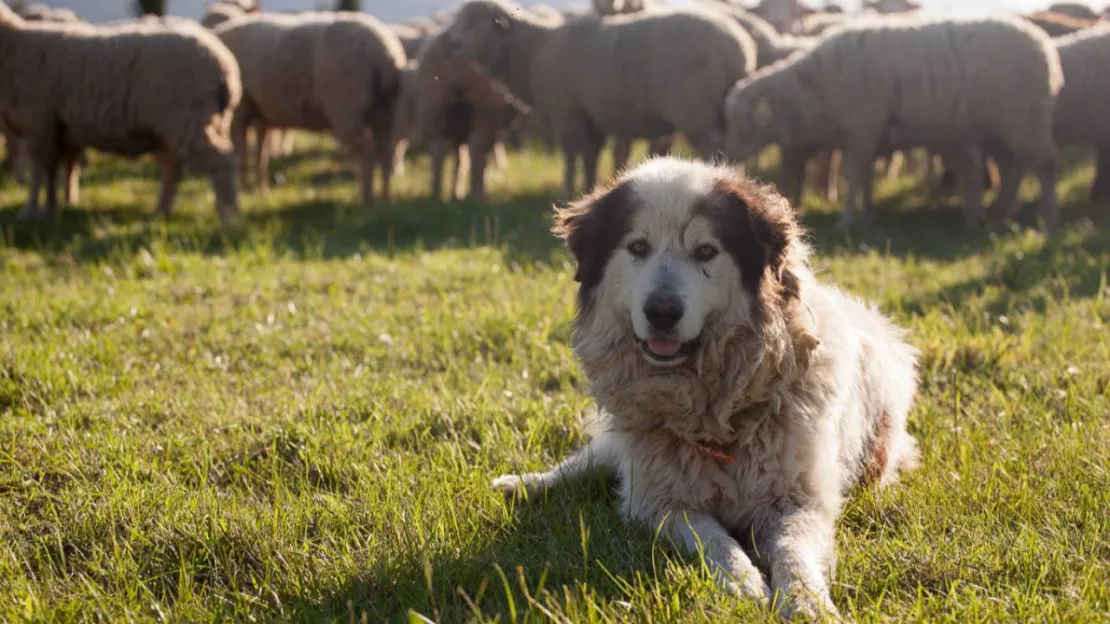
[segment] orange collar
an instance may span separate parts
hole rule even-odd
[[[713,459],[719,462],[727,465],[736,461],[736,457],[722,450],[719,446],[705,442],[693,442],[694,447],[700,451],[706,454]]]

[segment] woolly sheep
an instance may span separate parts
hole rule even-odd
[[[823,35],[831,29],[853,21],[853,17],[844,13],[824,12],[810,14],[803,17],[795,30],[796,34],[803,37],[817,37]]]
[[[26,6],[19,14],[25,21],[32,22],[47,22],[70,23],[83,21],[73,10],[61,7],[57,8],[52,8],[46,5],[37,3]]]
[[[1097,25],[1099,21],[1075,18],[1064,14],[1051,12],[1038,12],[1021,16],[1035,25],[1051,37],[1057,37],[1071,34]]]
[[[448,151],[455,154],[453,184],[449,193],[451,199],[456,199],[461,191],[460,174],[467,156],[470,162],[470,198],[479,200],[485,197],[485,173],[488,156],[493,149],[501,132],[519,115],[526,114],[527,110],[503,87],[497,84],[474,63],[455,54],[451,44],[443,34],[432,37],[421,51],[414,67],[406,69],[398,112],[398,137],[407,136],[415,145],[428,145],[432,163],[431,195],[438,200],[442,194],[442,174]]]
[[[549,22],[552,26],[557,26],[563,24],[566,20],[566,16],[557,9],[549,5],[543,4],[530,6],[529,9],[536,17]]]
[[[728,130],[728,154],[741,161],[768,143],[779,143],[785,149],[835,147],[842,149],[848,192],[839,227],[850,227],[858,211],[869,212],[873,158],[879,151],[925,144],[942,152],[959,175],[969,219],[981,216],[981,146],[989,141],[1004,178],[996,207],[1009,216],[1017,209],[1016,193],[1024,167],[1034,167],[1042,185],[1040,212],[1049,228],[1055,225],[1056,156],[1052,140],[1053,104],[1063,80],[1058,56],[1048,36],[1018,18],[936,19],[891,17],[866,20],[844,27],[823,39],[808,53],[771,66],[738,83],[726,98],[724,113]]]
[[[208,29],[213,30],[224,23],[248,14],[235,5],[222,3],[215,3],[208,6],[202,16],[200,21],[201,25]]]
[[[1106,70],[1110,57],[1110,26],[1102,26],[1055,40],[1066,81],[1056,100],[1055,119],[1055,136],[1059,144],[1094,146],[1097,156],[1097,174],[1090,193],[1093,201],[1110,201],[1110,114],[1110,74]]]
[[[1056,3],[1049,6],[1047,10],[1051,12],[1082,20],[1095,20],[1099,19],[1099,15],[1087,5],[1080,3]]]
[[[401,44],[407,59],[411,59],[416,58],[424,44],[429,39],[429,35],[425,33],[421,30],[413,26],[405,24],[390,24],[389,27],[397,37]]]
[[[265,139],[271,128],[331,131],[359,162],[360,195],[364,204],[372,202],[375,170],[381,168],[381,197],[388,201],[393,167],[393,118],[406,56],[396,35],[385,25],[366,14],[344,13],[262,14],[229,22],[214,31],[239,60],[243,78],[244,98],[235,115],[234,135],[244,173],[247,167],[246,128],[253,127],[258,131],[257,180],[264,193],[269,188],[269,142]]]
[[[921,4],[910,0],[865,0],[861,8],[865,11],[870,11],[882,14],[887,14],[908,13],[917,11],[921,9]]]
[[[593,0],[593,5],[595,13],[599,15],[606,16],[633,13],[645,10],[645,0]]]
[[[468,57],[475,59],[551,125],[564,153],[564,197],[573,196],[578,160],[582,161],[587,189],[596,183],[597,158],[607,135],[625,138],[656,138],[676,131],[684,134],[695,150],[708,157],[721,147],[719,105],[730,86],[754,68],[755,50],[753,39],[729,18],[714,12],[691,9],[662,9],[615,17],[572,19],[561,27],[551,27],[504,0],[472,0],[463,5],[446,33]]]
[[[798,0],[762,0],[750,11],[774,26],[779,32],[786,33],[793,32],[804,17],[815,12]]]
[[[219,215],[226,220],[238,215],[233,156],[228,136],[231,113],[241,97],[240,73],[233,56],[220,42],[194,22],[192,27],[138,21],[112,27],[95,27],[84,24],[37,24],[25,22],[0,2],[0,115],[7,129],[25,141],[34,165],[24,217],[49,216],[56,210],[56,179],[59,166],[78,157],[84,146],[131,157],[154,152],[163,167],[162,187],[157,209],[163,214],[170,214],[185,164],[197,165],[207,171],[215,191]],[[45,213],[39,210],[38,195],[42,184],[46,185]]]

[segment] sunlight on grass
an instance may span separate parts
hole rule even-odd
[[[151,165],[95,157],[79,205],[48,225],[15,221],[24,191],[7,180],[0,194],[0,620],[172,619],[177,620],[406,621],[410,613],[441,621],[760,621],[768,616],[717,591],[703,570],[654,546],[652,531],[620,523],[608,482],[591,480],[525,503],[506,503],[486,486],[496,473],[545,466],[583,443],[580,417],[590,403],[569,343],[575,286],[567,257],[547,231],[561,179],[557,157],[539,152],[511,154],[509,170],[492,181],[489,205],[426,201],[427,159],[413,156],[392,205],[358,206],[350,167],[327,142],[300,136],[297,153],[274,166],[284,179],[268,198],[244,196],[245,227],[221,231],[205,181],[190,179],[172,220],[150,219],[158,178]],[[920,186],[905,178],[881,183],[878,223],[845,236],[832,233],[835,208],[810,197],[806,216],[822,276],[876,302],[911,331],[910,340],[922,351],[920,396],[910,423],[924,450],[923,468],[889,491],[854,495],[840,524],[834,601],[859,621],[1096,621],[1110,610],[1110,427],[1108,423],[1110,215],[1082,202],[1092,167],[1078,156],[1063,177],[1065,230],[1053,239],[1021,227],[999,234],[965,228],[952,197],[930,207]]]

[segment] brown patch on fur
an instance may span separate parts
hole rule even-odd
[[[887,468],[891,433],[891,418],[889,414],[884,413],[878,423],[860,477],[860,486],[869,487],[879,483]]]
[[[592,296],[603,277],[605,267],[617,246],[628,233],[632,214],[637,210],[638,202],[630,183],[624,182],[611,187],[602,187],[565,208],[557,209],[552,232],[563,239],[577,262],[576,281],[580,283],[579,296],[580,309],[585,310],[590,307]]]
[[[737,175],[718,181],[714,189],[698,208],[699,212],[714,223],[715,230],[725,249],[739,268],[744,287],[759,301],[759,313],[764,314],[771,310],[782,310],[797,353],[798,362],[803,368],[808,363],[809,353],[820,344],[810,329],[811,324],[800,304],[802,284],[797,271],[805,262],[803,246],[800,241],[803,231],[790,204],[770,186],[760,184]]]
[[[789,247],[801,236],[801,229],[789,204],[771,188],[737,177],[718,181],[714,189],[698,208],[699,212],[713,222],[719,238],[740,269],[745,288],[755,296],[778,293],[765,293],[766,277],[772,277],[771,288],[787,298],[797,298],[796,280],[787,280],[794,286],[794,290],[786,289],[782,276],[786,273]]]

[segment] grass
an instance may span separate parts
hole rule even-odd
[[[357,207],[352,177],[321,141],[276,166],[288,178],[269,198],[245,198],[246,228],[221,232],[204,181],[187,182],[178,213],[169,222],[150,219],[158,177],[150,165],[97,158],[86,179],[83,203],[48,225],[16,222],[23,191],[6,181],[0,191],[0,621],[595,621],[677,622],[764,619],[753,607],[717,592],[703,569],[654,545],[652,532],[620,523],[609,483],[594,479],[524,504],[508,504],[486,486],[500,472],[545,467],[584,442],[579,418],[589,403],[569,342],[574,290],[568,259],[545,230],[560,171],[553,156],[513,154],[508,176],[493,183],[489,205],[422,200],[427,164],[413,161],[392,206]],[[832,232],[835,208],[813,201],[807,213],[822,276],[874,301],[910,330],[923,353],[921,390],[910,424],[924,447],[924,466],[893,490],[854,494],[838,527],[840,559],[832,592],[840,609],[860,621],[1092,621],[1110,618],[1110,396],[1109,214],[1081,200],[1093,171],[1084,156],[1072,154],[1061,186],[1066,226],[1050,239],[1027,227],[996,234],[964,228],[951,198],[930,203],[909,178],[883,184],[878,222],[846,236]]]

